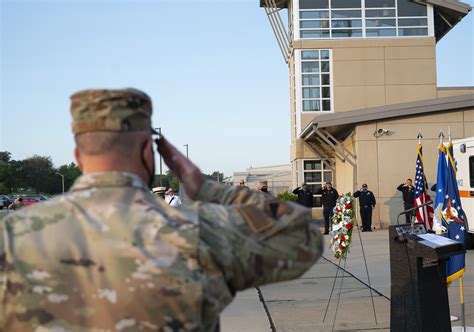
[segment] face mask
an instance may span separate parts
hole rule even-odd
[[[268,192],[268,188],[264,187],[262,188],[261,189],[262,192],[266,192],[267,193]]]
[[[368,190],[365,186],[363,189],[364,193],[365,192]]]

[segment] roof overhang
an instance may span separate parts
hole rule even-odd
[[[474,109],[474,93],[465,95],[434,99],[391,105],[330,114],[317,116],[302,130],[301,137],[305,140],[311,139],[314,128],[324,129],[339,139],[344,139],[352,132],[356,125],[360,124],[397,119],[402,118],[406,118],[443,112],[451,112],[469,109]]]
[[[470,5],[456,0],[412,0],[412,1],[424,4],[431,4],[434,8],[435,32],[436,40],[439,41],[447,33],[469,13],[471,9]],[[276,8],[288,8],[288,4],[290,0],[275,0]],[[260,0],[260,7],[267,7],[268,0]]]
[[[277,8],[288,8],[288,4],[290,0],[274,0]],[[260,0],[260,7],[268,7],[267,5],[267,1],[269,4],[269,1],[264,0]]]

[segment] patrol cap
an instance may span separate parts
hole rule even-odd
[[[76,135],[87,132],[103,131],[122,132],[127,132],[140,131],[149,129],[156,134],[151,125],[152,103],[150,97],[142,91],[131,88],[125,89],[96,89],[84,90],[76,93],[71,96],[72,131]]]

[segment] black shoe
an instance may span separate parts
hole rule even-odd
[[[361,232],[366,232],[367,230],[366,229],[362,229]]]

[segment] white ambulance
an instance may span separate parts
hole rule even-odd
[[[474,246],[474,137],[462,139],[453,141],[454,157],[457,163],[457,181],[463,209],[467,217],[466,238],[466,249],[472,249]]]

